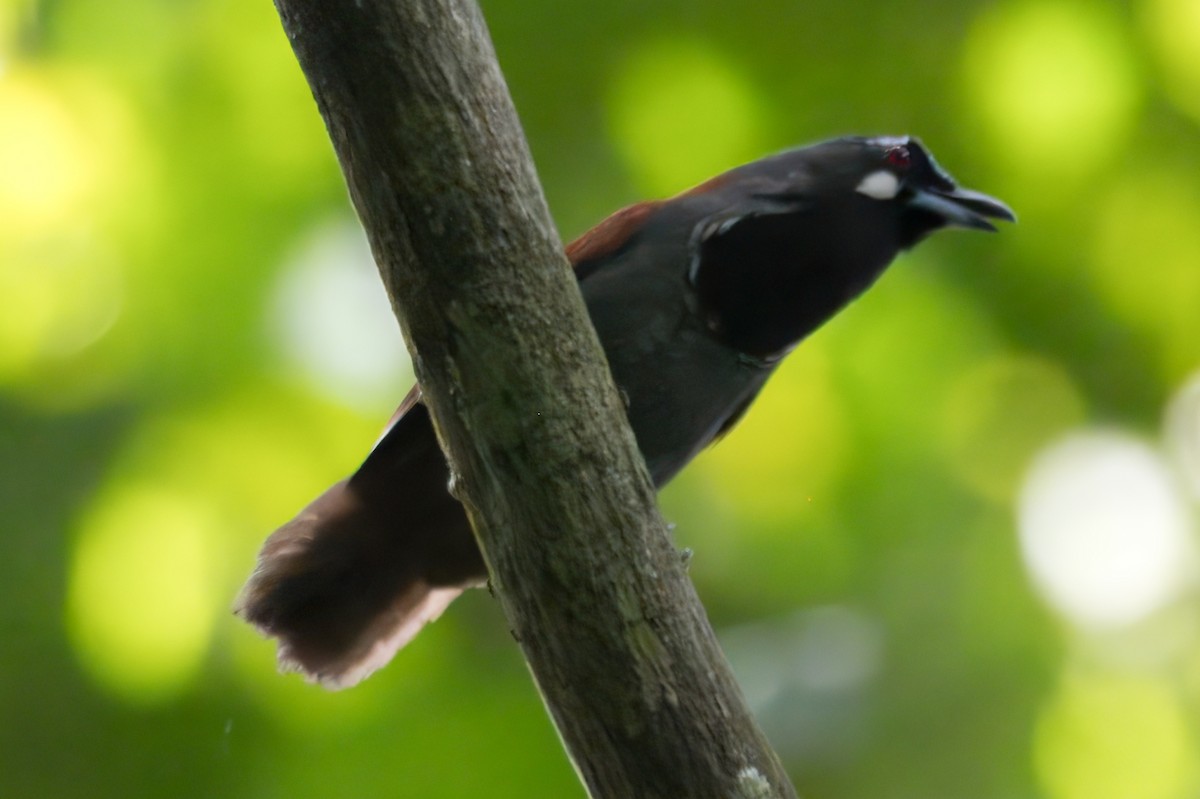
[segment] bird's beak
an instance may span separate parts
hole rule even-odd
[[[915,188],[907,202],[908,206],[926,211],[940,217],[949,225],[991,231],[997,230],[988,217],[1015,223],[1016,217],[1012,210],[1002,202],[990,196],[964,188],[955,187],[948,190],[937,188]]]

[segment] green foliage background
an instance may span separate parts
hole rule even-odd
[[[1167,799],[1200,796],[1200,615],[1194,558],[1200,411],[1183,388],[1200,366],[1200,7],[1196,0],[940,2],[494,2],[484,10],[564,239],[639,197],[666,195],[768,151],[844,133],[916,133],[964,184],[1004,197],[1022,218],[995,237],[950,231],[903,258],[869,295],[796,351],[737,433],[701,458],[662,495],[679,543],[695,550],[691,571],[756,709],[806,797]],[[359,461],[411,378],[316,111],[270,4],[212,0],[1,0],[0,28],[0,797],[583,796],[495,604],[483,591],[462,599],[384,671],[353,691],[330,695],[274,670],[272,648],[228,613],[262,537]],[[1119,560],[1094,591],[1117,609],[1071,606],[1039,572],[1025,513],[1040,452],[1081,434],[1133,448],[1161,479],[1122,531],[1181,564],[1151,580],[1134,608]],[[1089,517],[1060,566],[1104,549],[1100,523]],[[1174,509],[1164,539],[1152,509]]]

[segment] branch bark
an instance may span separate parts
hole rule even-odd
[[[784,770],[747,710],[655,504],[655,495],[555,231],[482,17],[474,0],[275,0],[283,25],[319,105],[400,324],[454,475],[454,491],[467,508],[491,575],[492,584],[578,771],[594,797],[794,797]]]

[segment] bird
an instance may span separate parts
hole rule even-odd
[[[617,211],[565,248],[653,483],[661,488],[702,449],[731,431],[787,353],[876,281],[898,254],[947,226],[995,232],[994,220],[1017,221],[1012,209],[996,198],[959,186],[917,138],[908,136],[847,136],[781,152],[727,171],[673,197],[641,202]],[[449,470],[417,384],[400,404],[385,431],[356,472],[322,493],[265,541],[254,570],[235,603],[235,612],[277,643],[279,665],[333,690],[353,685],[382,666],[464,590],[486,584],[488,573],[462,506],[448,493]]]

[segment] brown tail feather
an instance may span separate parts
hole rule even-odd
[[[334,485],[268,538],[260,553],[257,566],[238,599],[236,612],[269,636],[278,638],[281,668],[298,671],[332,689],[353,685],[380,667],[467,587],[480,584],[487,574],[461,506],[447,493],[448,471],[423,404],[406,402],[403,412],[354,477]]]

